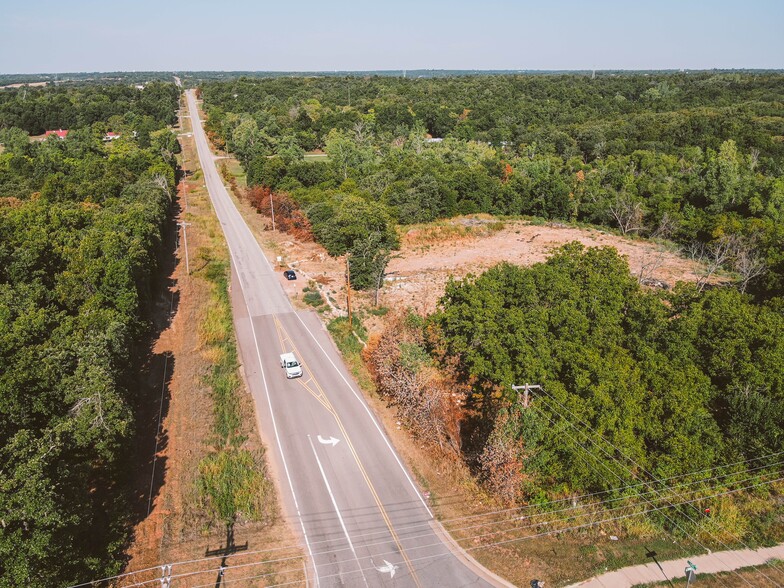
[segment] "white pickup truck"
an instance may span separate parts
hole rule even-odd
[[[302,376],[303,372],[300,364],[293,353],[290,352],[280,355],[280,366],[285,369],[286,375],[288,379]]]

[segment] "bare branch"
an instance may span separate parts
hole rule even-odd
[[[704,266],[697,284],[701,292],[713,276],[719,269],[723,268],[737,273],[739,277],[737,285],[741,292],[745,292],[750,282],[767,271],[767,265],[764,257],[757,247],[758,238],[752,237],[746,237],[736,234],[722,236],[708,245],[693,243],[686,249],[687,255]]]
[[[633,200],[627,196],[623,195],[619,195],[615,202],[610,206],[609,210],[615,219],[623,235],[636,231],[641,231],[644,227],[643,222],[644,210],[641,202]]]

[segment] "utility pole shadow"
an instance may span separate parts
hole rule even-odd
[[[646,546],[646,557],[653,559],[653,560],[661,571],[671,588],[674,588],[672,581],[668,578],[661,565],[658,561],[656,557],[658,552],[648,549]]]
[[[248,550],[248,544],[247,540],[243,545],[236,545],[234,537],[234,521],[226,524],[226,546],[213,550],[206,550],[205,557],[222,556],[220,567],[214,588],[220,588],[222,584],[225,571],[228,566],[228,557],[233,554]]]

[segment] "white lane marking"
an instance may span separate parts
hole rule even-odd
[[[368,585],[362,567],[347,529],[333,493],[330,486],[310,435],[306,435],[310,444],[319,469],[336,513],[343,531],[360,571],[366,586]]]
[[[320,586],[320,581],[316,564],[312,549],[308,539],[303,519],[302,518],[293,484],[282,447],[271,402],[263,364],[261,360],[260,351],[253,318],[250,312],[241,283],[238,276],[238,281],[250,323],[258,360],[271,417],[275,438],[289,485],[295,507],[305,542],[314,570],[316,587]],[[228,247],[233,266],[237,269],[237,265],[231,247]],[[201,160],[201,154],[199,151],[197,142],[197,151]]]
[[[381,573],[390,573],[390,578],[394,578],[395,573],[398,566],[395,565],[384,559],[384,566],[377,567],[373,563],[374,568]]]
[[[333,446],[338,445],[336,444],[340,442],[340,440],[331,436],[330,437],[329,439],[325,439],[320,435],[317,436],[318,440],[321,444],[325,444],[325,445],[329,444]]]
[[[208,184],[213,184],[217,191],[222,190],[225,195],[225,203],[223,198],[217,205],[213,199],[213,204],[218,214],[219,219],[224,226],[230,226],[234,229],[238,241],[244,241],[243,246],[252,250],[256,250],[264,264],[263,275],[275,275],[272,266],[252,232],[231,200],[220,178],[213,162],[211,167],[205,165],[200,151],[199,157],[203,173]],[[271,296],[271,308],[265,310],[261,307],[259,314],[273,314],[277,312],[290,312],[292,308],[282,287],[274,281],[273,289],[277,286],[276,296]],[[210,154],[203,129],[200,129],[199,139],[203,140],[204,147]],[[242,268],[246,271],[242,275],[241,279],[245,280],[245,286],[249,285],[246,276],[248,272],[252,273],[253,268]],[[253,288],[245,288],[252,296]],[[251,301],[255,303],[257,299],[253,296]],[[250,306],[247,302],[246,296],[246,305]]]
[[[416,494],[419,498],[432,520],[434,517],[426,502],[406,470],[398,456],[391,445],[389,441],[367,405],[357,393],[329,356],[326,351],[296,311],[295,310],[294,314],[304,327],[321,350],[327,359],[349,388],[354,396],[364,408],[379,433]]]

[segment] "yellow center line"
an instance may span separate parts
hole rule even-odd
[[[298,383],[304,387],[314,398],[326,408],[328,412],[334,416],[336,416],[334,410],[329,401],[323,394],[323,392],[317,392],[312,389],[307,383],[312,382],[316,383],[312,376],[306,381],[301,378],[298,379]],[[310,373],[309,369],[308,371],[309,375]]]
[[[306,382],[300,377],[300,382],[328,411],[332,415],[344,437],[347,446],[352,454],[359,469],[371,493],[397,547],[406,564],[417,587],[422,588],[411,561],[405,551],[391,521],[375,488],[366,471],[342,422],[318,381],[313,374],[305,365],[301,364],[303,368],[307,370],[309,377]],[[291,350],[301,357],[296,347],[276,315],[272,315],[283,353],[287,351],[286,342],[288,342]],[[313,391],[309,385],[311,381],[319,392]]]
[[[300,356],[301,368],[303,369],[303,376],[298,379],[298,383],[302,386],[335,417],[334,410],[319,386],[319,392],[314,391],[308,384],[311,382],[317,383],[312,373],[303,362]],[[299,355],[297,350],[290,338],[283,328],[277,316],[273,314],[274,323],[282,352],[285,353],[290,350],[295,351]],[[309,377],[305,380],[304,373],[306,370]],[[287,347],[287,341],[289,344]]]
[[[285,332],[277,316],[278,315],[273,315],[274,323],[281,347],[281,350],[285,353],[287,350],[285,343],[286,341],[290,342],[293,348],[293,343]]]

